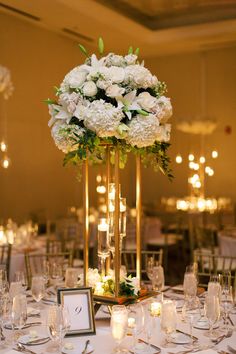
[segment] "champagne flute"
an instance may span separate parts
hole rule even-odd
[[[48,283],[49,282],[50,274],[50,265],[48,261],[47,260],[43,260],[42,268],[42,272],[45,283],[46,288]]]
[[[35,300],[38,305],[39,303],[44,296],[45,294],[45,280],[43,276],[35,276],[31,278],[33,279],[32,280],[31,289],[33,299]]]
[[[229,330],[229,315],[232,310],[233,310],[234,305],[233,294],[233,290],[231,285],[228,289],[228,287],[224,288],[223,286],[222,291],[220,302],[222,310],[222,315],[224,323],[224,327],[226,331],[227,334]]]
[[[184,295],[186,299],[191,298],[196,298],[197,292],[197,282],[198,284],[196,273],[194,268],[191,264],[190,266],[187,266],[186,269],[184,276],[183,289],[184,287]]]
[[[24,294],[17,294],[13,299],[11,316],[12,320],[12,325],[14,330],[15,329],[22,330],[22,329],[25,325],[27,320],[27,302],[26,295]],[[18,338],[21,333],[22,332],[18,332],[17,337]]]
[[[174,302],[170,300],[165,300],[162,302],[161,315],[161,330],[166,334],[166,338],[164,343],[163,344],[164,347],[168,347],[172,346],[171,341],[171,334],[175,332],[177,324],[177,318],[175,302]]]
[[[206,318],[208,319],[209,325],[209,332],[208,334],[210,338],[213,338],[213,328],[215,324],[216,324],[220,317],[220,303],[219,298],[220,297],[216,296],[207,295],[205,299],[205,306],[204,306]]]
[[[113,351],[113,353],[119,354],[124,353],[128,353],[129,351],[125,349],[120,346],[122,341],[125,337],[127,329],[128,319],[128,311],[125,305],[115,305],[112,307],[111,322],[111,327],[112,335],[117,345],[116,346]]]
[[[138,304],[134,304],[130,305],[127,307],[128,313],[128,326],[132,331],[134,339],[133,349],[135,353],[138,348],[139,350],[138,345],[137,336],[143,331],[144,327],[145,315],[143,306],[139,303]]]
[[[47,322],[47,326],[49,335],[52,340],[52,342],[49,346],[50,352],[62,352],[63,343],[63,339],[66,333],[70,327],[70,320],[69,313],[67,308],[60,305],[55,304],[50,307],[48,311]]]

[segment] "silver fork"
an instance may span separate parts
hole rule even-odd
[[[86,354],[87,348],[90,342],[90,340],[87,340],[85,344],[84,351],[83,349],[82,354]]]

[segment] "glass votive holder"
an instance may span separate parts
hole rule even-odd
[[[65,286],[68,288],[75,288],[77,286],[78,278],[78,269],[74,268],[68,268],[66,269],[65,278]]]

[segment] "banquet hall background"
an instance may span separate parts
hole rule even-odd
[[[82,206],[82,184],[78,181],[76,168],[62,167],[63,155],[55,146],[48,127],[48,109],[43,100],[53,95],[53,84],[59,85],[65,73],[84,60],[77,43],[82,43],[90,52],[94,52],[99,35],[105,40],[105,50],[124,54],[130,45],[140,48],[140,55],[149,69],[167,84],[173,108],[170,156],[174,178],[172,182],[160,173],[156,173],[150,168],[142,168],[142,194],[144,218],[151,219],[156,226],[149,242],[150,249],[156,245],[156,240],[162,234],[162,245],[167,251],[166,265],[186,253],[186,264],[190,259],[190,242],[186,235],[189,231],[189,220],[197,220],[195,226],[214,229],[216,240],[218,231],[235,225],[236,173],[235,151],[236,147],[235,131],[236,91],[236,34],[235,5],[233,1],[219,1],[211,15],[204,6],[204,2],[199,2],[203,9],[193,16],[194,2],[160,2],[161,13],[153,13],[152,29],[146,22],[152,17],[152,2],[148,0],[144,6],[140,0],[135,5],[130,1],[91,1],[47,1],[41,0],[36,2],[7,0],[0,3],[0,64],[9,68],[14,86],[13,94],[6,102],[6,114],[0,115],[1,133],[7,134],[8,154],[11,161],[9,168],[0,168],[0,219],[3,226],[10,219],[19,226],[30,220],[37,225],[39,234],[55,234],[63,222],[78,221],[79,210]],[[211,159],[210,164],[214,172],[213,176],[206,175],[204,185],[205,197],[223,198],[223,206],[212,213],[199,211],[191,212],[177,210],[175,201],[190,195],[188,157],[192,153],[199,157],[203,154]],[[130,210],[135,206],[135,168],[134,159],[130,157],[126,168],[121,171],[121,185]],[[192,123],[199,120],[203,126],[210,120],[216,128],[208,135],[185,133],[177,129],[180,122]],[[104,173],[102,166],[92,168],[90,175],[90,203],[96,215],[99,204],[99,194],[96,190],[97,184],[96,177]],[[177,234],[180,238],[170,242],[163,235]],[[182,5],[185,12],[185,17],[177,17]],[[181,164],[176,163],[177,154],[184,158]],[[211,158],[212,151],[217,151],[218,159]],[[3,128],[7,123],[7,133]]]

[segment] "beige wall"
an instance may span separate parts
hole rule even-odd
[[[52,96],[53,91],[52,87],[59,84],[66,72],[74,66],[80,63],[82,58],[76,44],[71,40],[4,14],[0,14],[0,64],[10,68],[15,88],[15,92],[8,102],[8,127],[9,153],[13,163],[9,170],[0,169],[0,218],[12,217],[20,221],[26,219],[31,212],[37,212],[50,218],[54,218],[65,213],[68,206],[82,203],[81,192],[81,186],[75,178],[76,172],[73,168],[62,168],[63,155],[54,145],[47,126],[48,116],[47,108],[42,101],[46,98]],[[226,195],[236,199],[235,179],[236,175],[235,142],[234,122],[236,113],[236,48],[209,52],[207,56],[208,66],[208,111],[219,120],[219,126],[213,136],[208,139],[211,145],[218,148],[221,157],[215,163],[216,174],[207,186],[207,194]],[[200,85],[199,76],[200,58],[198,54],[190,54],[147,60],[146,64],[156,73],[161,80],[165,80],[169,88],[169,94],[172,98],[175,113],[173,119],[174,124],[178,117],[185,117],[198,114],[200,101],[199,90]],[[183,195],[187,193],[187,168],[177,166],[173,163],[175,178],[174,182],[169,183],[162,175],[153,173],[150,169],[143,171],[144,201],[149,202],[158,198],[162,195]],[[132,181],[134,176],[134,164],[130,163],[126,171],[122,173],[123,187],[123,193],[129,197],[129,203],[134,202],[134,190]],[[172,155],[178,150],[185,152],[190,148],[190,139],[173,130],[172,139]],[[233,132],[230,136],[224,135],[224,128],[226,124],[232,125]],[[95,192],[93,187],[90,198],[95,202]],[[94,185],[93,175],[90,182]]]

